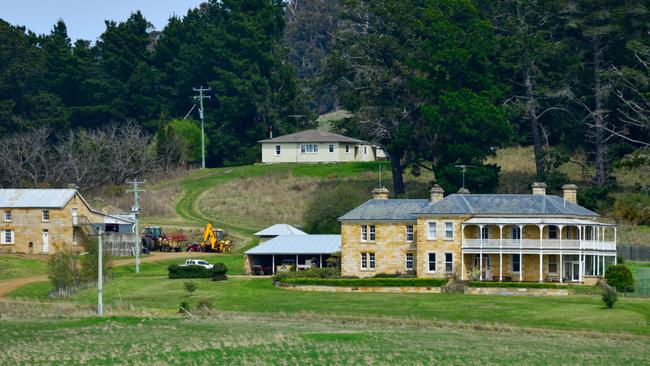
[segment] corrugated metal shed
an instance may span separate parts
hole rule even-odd
[[[270,236],[291,235],[308,235],[308,234],[288,224],[275,224],[254,234],[256,236]]]
[[[295,254],[330,254],[341,251],[341,235],[285,235],[278,236],[249,250],[244,253],[248,255]]]
[[[452,194],[435,203],[431,203],[415,213],[420,214],[440,214],[497,215],[550,215],[589,216],[594,217],[599,215],[594,212],[576,204],[566,201],[561,197],[549,195],[516,194]]]
[[[62,208],[73,198],[77,191],[74,189],[0,189],[0,208]]]
[[[271,143],[292,142],[296,143],[305,142],[344,142],[366,144],[364,141],[333,133],[315,129],[311,129],[295,133],[284,135],[271,139],[260,140],[259,143]]]
[[[430,201],[426,199],[391,199],[387,200],[379,199],[371,199],[349,212],[339,218],[340,221],[351,220],[416,220],[415,213],[424,208]]]

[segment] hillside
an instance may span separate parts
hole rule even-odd
[[[363,163],[296,165],[292,164],[243,166],[190,171],[179,176],[148,185],[141,198],[144,225],[161,225],[168,231],[180,229],[188,233],[192,240],[198,239],[205,224],[210,222],[227,230],[234,238],[240,248],[251,244],[252,233],[275,223],[286,223],[304,227],[303,216],[314,193],[327,187],[343,185],[357,193],[361,202],[371,196],[370,190],[379,184],[379,165],[383,164],[383,184],[391,190],[391,177],[388,162]],[[529,182],[533,181],[534,163],[531,147],[516,147],[500,150],[495,158],[490,160],[501,167],[502,174],[498,191],[506,193],[526,193],[530,191]],[[407,186],[407,197],[419,198],[428,197],[428,189],[433,178],[431,174],[424,174],[417,178],[407,174],[405,178]],[[631,171],[619,170],[615,172],[620,186],[619,196],[635,190],[635,185],[650,181],[650,176]],[[619,238],[621,243],[645,244],[650,242],[650,231],[647,227],[622,225]],[[125,210],[132,206],[132,196],[121,195],[113,198],[90,197],[96,204],[116,206]],[[569,163],[561,168],[569,177],[571,181],[579,184],[589,172],[582,172],[579,164]],[[336,200],[335,196],[326,199]]]

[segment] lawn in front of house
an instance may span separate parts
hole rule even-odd
[[[47,273],[47,261],[24,258],[12,255],[2,255],[0,258],[0,280],[6,280],[27,277],[41,275]]]
[[[473,296],[458,294],[329,293],[290,291],[274,287],[269,278],[231,278],[226,281],[194,280],[199,287],[193,296],[187,296],[182,280],[170,280],[165,277],[121,275],[104,285],[104,302],[109,305],[132,305],[136,307],[151,308],[168,313],[176,312],[181,302],[186,301],[195,306],[202,299],[211,301],[216,309],[232,312],[275,314],[315,314],[325,317],[345,317],[373,319],[380,323],[384,319],[406,319],[434,322],[497,324],[524,327],[605,332],[620,332],[650,335],[650,302],[636,298],[621,298],[613,310],[606,309],[599,296],[535,297]],[[10,297],[46,299],[49,285],[43,291],[43,284],[35,283],[11,292]],[[72,297],[73,301],[88,305],[96,303],[96,290],[91,288],[80,292]]]
[[[217,309],[210,315],[196,319],[176,317],[163,318],[153,317],[71,318],[12,319],[0,321],[0,341],[3,345],[0,360],[1,365],[24,364],[88,364],[99,365],[122,364],[142,365],[161,364],[238,364],[282,365],[291,364],[331,364],[342,365],[365,364],[460,364],[475,365],[498,364],[578,364],[601,365],[623,364],[640,365],[650,363],[650,349],[647,345],[647,338],[635,336],[612,337],[607,334],[582,335],[571,332],[542,331],[538,332],[522,329],[424,324],[405,320],[400,322],[380,321],[343,322],[324,319],[306,314],[265,316],[222,313]]]

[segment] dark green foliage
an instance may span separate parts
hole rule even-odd
[[[288,272],[282,272],[278,273],[274,276],[274,280],[282,282],[284,280],[288,278],[339,278],[340,276],[339,270],[336,268],[310,268],[312,269],[302,271]]]
[[[639,225],[650,225],[650,196],[643,194],[628,194],[630,195],[625,195],[617,199],[614,205],[614,216],[622,220]]]
[[[523,288],[546,289],[561,289],[566,288],[566,286],[550,283],[508,282],[471,281],[466,285],[470,287],[495,288]]]
[[[191,281],[190,281],[182,283],[184,284],[184,287],[187,292],[188,292],[188,296],[192,296],[195,291],[196,291],[198,287],[195,282]]]
[[[617,301],[618,299],[618,295],[615,289],[611,287],[608,286],[603,290],[602,295],[602,299],[605,304],[606,304],[607,308],[612,309]]]
[[[204,267],[200,266],[190,266],[172,265],[168,267],[168,276],[170,279],[193,278],[212,278],[216,277],[221,279],[225,279],[227,271],[227,267],[222,263],[216,263],[212,269],[208,269]]]
[[[596,212],[605,212],[609,210],[612,206],[614,199],[610,195],[611,189],[607,187],[591,187],[584,189],[578,190],[577,200],[578,198],[578,204]]]
[[[412,272],[406,272],[404,273],[397,272],[393,273],[379,273],[373,276],[373,278],[414,278],[416,277],[414,273]]]
[[[621,292],[632,291],[635,283],[634,277],[631,270],[623,264],[617,264],[608,266],[605,273],[605,277],[607,280],[607,284]]]
[[[336,184],[324,185],[312,194],[306,207],[303,219],[305,226],[305,231],[312,234],[333,234],[340,233],[340,223],[337,221],[339,217],[348,212],[367,200],[369,198],[372,185],[370,183],[366,186],[355,185],[345,182],[341,184]]]
[[[446,285],[449,279],[429,278],[356,278],[287,278],[280,282],[289,284],[304,285],[342,286],[345,287],[374,287],[378,286],[387,287],[440,287]]]
[[[190,311],[191,309],[190,304],[186,301],[184,301],[180,303],[179,310],[178,312],[182,314],[186,314],[185,313]]]

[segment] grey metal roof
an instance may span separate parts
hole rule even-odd
[[[62,208],[73,198],[77,191],[74,189],[0,189],[0,208]]]
[[[245,254],[325,254],[330,254],[341,250],[341,235],[280,235],[245,252]]]
[[[349,220],[416,220],[416,213],[425,207],[430,201],[426,199],[371,199],[362,204],[339,218],[340,221]]]
[[[560,197],[552,195],[510,194],[452,194],[435,203],[430,203],[425,207],[415,213],[419,214],[464,214],[473,215],[477,214],[514,215],[547,215],[554,216],[558,215],[593,216],[599,216],[598,214],[579,205],[566,201]]]
[[[258,142],[265,143],[296,142],[338,142],[361,143],[366,143],[364,141],[333,133],[328,132],[316,129],[311,129],[291,134],[289,134],[270,139],[261,140]]]
[[[288,224],[276,224],[253,234],[256,236],[269,236],[290,235],[306,235],[308,234]]]

